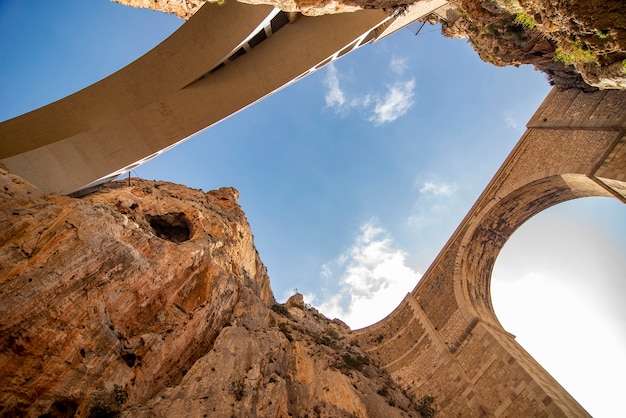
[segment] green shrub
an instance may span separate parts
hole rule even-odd
[[[113,395],[113,400],[120,406],[127,402],[128,398],[128,396],[125,390],[120,386],[114,383],[114,387],[112,395]]]
[[[368,357],[364,356],[356,355],[357,356],[352,356],[346,353],[342,357],[345,363],[349,368],[361,371],[364,365],[369,365],[370,361]]]
[[[339,338],[339,334],[336,330],[332,328],[328,328],[326,331],[326,333],[331,339],[335,340]]]
[[[237,401],[239,401],[244,397],[245,393],[245,382],[241,379],[233,381],[232,380],[230,387],[229,392],[233,394],[235,397]]]
[[[607,31],[596,30],[595,33],[596,36],[601,39],[607,39],[609,36],[609,32]]]
[[[420,414],[424,418],[430,418],[434,417],[437,411],[433,405],[435,398],[431,396],[425,395],[420,399],[416,405],[416,409]]]
[[[594,54],[577,43],[575,42],[570,42],[566,45],[557,47],[554,57],[555,61],[560,61],[566,64],[583,63],[592,63],[596,62],[596,58]]]
[[[330,338],[326,336],[317,336],[314,340],[316,344],[321,345],[325,345],[329,347],[336,347],[337,345],[335,341]]]
[[[127,402],[128,396],[123,387],[116,384],[114,384],[113,390],[109,392],[107,391],[98,391],[92,394],[91,397],[86,415],[87,418],[117,417],[120,416],[122,405]]]
[[[515,23],[524,27],[524,28],[531,29],[535,28],[537,24],[536,24],[534,17],[524,13],[518,13],[515,18],[514,21]]]
[[[289,316],[289,312],[287,308],[284,305],[280,304],[273,304],[271,308],[273,311],[281,315],[285,316]]]

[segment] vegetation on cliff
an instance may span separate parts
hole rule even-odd
[[[552,83],[562,88],[576,88],[587,90],[613,88],[626,88],[626,74],[623,63],[626,58],[626,4],[621,1],[610,1],[592,0],[581,2],[568,2],[549,0],[451,0],[457,7],[457,12],[450,14],[442,24],[444,36],[467,38],[483,60],[499,66],[527,64],[533,64],[537,69],[546,73]]]

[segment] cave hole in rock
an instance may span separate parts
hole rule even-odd
[[[123,360],[127,365],[127,366],[131,368],[134,367],[137,359],[137,357],[134,353],[126,352],[125,353],[121,353],[121,356]]]
[[[191,228],[183,212],[179,212],[177,213],[170,213],[163,215],[146,215],[146,218],[156,235],[160,238],[176,243],[180,243],[189,240],[191,236]]]
[[[56,418],[65,417],[69,418],[74,416],[78,408],[78,404],[74,400],[68,399],[62,399],[60,400],[56,400],[45,414],[39,416],[39,418]]]

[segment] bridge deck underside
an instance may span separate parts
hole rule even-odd
[[[0,124],[0,159],[12,171],[49,193],[67,194],[123,173],[208,127],[239,111],[306,74],[339,51],[344,53],[358,46],[387,16],[383,11],[373,10],[347,14],[299,18],[290,23],[287,16],[284,22],[276,22],[282,15],[269,6],[252,6],[236,2],[228,2],[220,7],[208,3],[167,40],[140,59],[100,82],[53,104]]]

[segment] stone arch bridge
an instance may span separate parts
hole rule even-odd
[[[561,91],[554,89],[547,97],[527,125],[526,132],[415,288],[387,318],[356,333],[362,347],[375,358],[411,393],[418,399],[425,395],[434,396],[443,416],[582,417],[589,415],[515,340],[501,325],[495,315],[490,298],[491,273],[496,257],[506,241],[521,224],[544,209],[571,199],[590,196],[614,197],[626,204],[626,93],[621,91],[579,92],[575,90]]]
[[[553,90],[527,125],[527,131],[419,283],[391,315],[379,323],[354,333],[364,349],[373,357],[408,391],[416,396],[435,395],[441,416],[577,417],[589,415],[500,325],[491,306],[489,286],[492,267],[502,245],[523,222],[544,209],[567,200],[585,196],[610,196],[626,202],[626,92],[616,91],[586,93]],[[229,1],[222,8],[204,8],[163,44],[126,68],[91,87],[41,109],[0,124],[0,159],[8,168],[50,193],[70,193],[119,175],[177,143],[361,45],[385,34],[397,24],[379,10],[307,19],[262,6],[253,7]],[[446,3],[431,0],[425,15]]]

